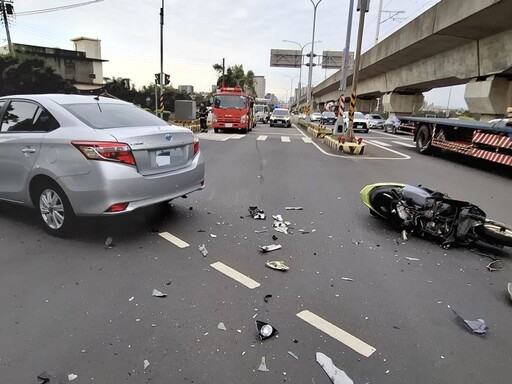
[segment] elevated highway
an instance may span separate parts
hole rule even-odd
[[[471,112],[480,113],[485,117],[490,118],[495,115],[502,115],[512,100],[512,0],[443,0],[367,51],[362,55],[359,79],[357,108],[365,113],[376,108],[376,98],[381,96],[385,110],[392,113],[409,114],[419,109],[423,102],[423,92],[439,87],[466,84],[465,99]],[[340,70],[313,88],[313,101],[320,102],[337,100],[339,96]],[[352,82],[352,73],[350,72],[347,80],[348,88],[345,94],[349,95]]]

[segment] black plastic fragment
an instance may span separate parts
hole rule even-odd
[[[262,321],[257,320],[255,321],[258,332],[258,333],[260,340],[264,340],[276,335],[279,333],[274,327],[267,323]]]
[[[272,298],[272,294],[268,294],[264,296],[264,301],[267,302],[268,302],[269,299]]]

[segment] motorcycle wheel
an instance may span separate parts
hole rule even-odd
[[[484,240],[492,244],[502,245],[507,246],[512,246],[512,229],[503,224],[493,221],[487,221],[481,225],[475,227],[475,233],[480,236]]]

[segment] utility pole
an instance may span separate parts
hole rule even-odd
[[[315,4],[313,0],[310,0],[314,8],[313,26],[312,30],[311,49],[309,60],[308,84],[307,97],[307,103],[310,107],[310,111],[313,112],[312,88],[312,80],[313,60],[314,50],[315,34],[316,14],[317,8],[319,4],[322,0],[318,0]],[[307,121],[310,122],[310,116],[308,116]]]
[[[7,12],[5,2],[4,0],[0,0],[0,2],[2,13],[3,21],[5,26],[8,45],[10,55],[14,57],[15,55],[14,49],[13,46],[10,35],[9,26],[7,16]],[[11,11],[12,9],[12,4],[8,4],[11,6]]]
[[[222,61],[222,87],[226,86],[225,85],[225,58],[223,58]]]
[[[346,35],[346,41],[343,56],[343,62],[341,70],[340,79],[340,84],[339,89],[341,92],[338,102],[338,116],[335,127],[335,128],[338,133],[340,125],[343,127],[344,121],[344,115],[343,117],[345,96],[344,94],[346,90],[349,61],[349,55],[351,35],[352,23],[354,4],[354,0],[350,0],[349,8],[348,21]]]
[[[164,0],[162,0],[162,6],[160,10],[160,97],[159,102],[160,118],[163,118],[164,103],[163,102],[164,80],[163,67],[163,37],[164,15]]]

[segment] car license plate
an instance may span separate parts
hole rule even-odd
[[[155,159],[157,167],[161,167],[173,165],[177,165],[181,163],[183,159],[183,152],[181,148],[174,148],[170,149],[160,150],[155,151]]]
[[[357,125],[356,128],[361,129],[364,127],[361,125]]]
[[[285,122],[282,120],[276,120],[277,123],[283,124]]]
[[[229,128],[233,126],[233,124],[231,123],[225,123],[225,127]]]

